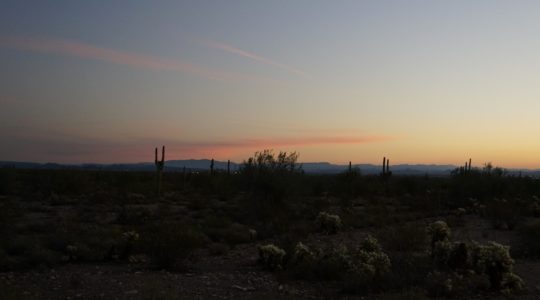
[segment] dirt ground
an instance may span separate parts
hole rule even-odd
[[[374,295],[370,298],[340,294],[338,289],[329,282],[307,282],[296,280],[281,280],[279,273],[273,273],[262,270],[257,264],[257,244],[253,243],[236,246],[224,255],[212,256],[202,249],[196,256],[198,260],[190,262],[185,272],[174,273],[153,270],[138,264],[66,264],[53,269],[43,269],[27,271],[0,273],[0,282],[5,290],[3,294],[10,299],[331,299],[335,298],[350,299],[382,299],[386,297]],[[466,225],[453,231],[454,239],[472,239],[482,242],[493,240],[507,244],[514,244],[515,232],[506,230],[494,230],[484,221],[476,217],[467,217]],[[540,299],[540,261],[516,259],[515,272],[527,283],[527,290],[525,294],[512,297],[516,299]],[[323,239],[345,241],[355,235],[365,235],[365,231],[351,231],[332,236],[326,236],[315,234],[309,236],[305,239],[315,244]],[[473,299],[507,299],[500,295],[481,295]],[[399,294],[391,299],[400,299]]]

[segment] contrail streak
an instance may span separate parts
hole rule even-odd
[[[310,75],[309,74],[299,69],[269,59],[258,55],[235,47],[230,45],[214,41],[204,40],[203,43],[208,46],[213,48],[218,49],[234,54],[254,60],[262,63],[278,67],[299,75],[306,77]]]
[[[242,80],[249,79],[249,76],[245,76],[216,70],[209,69],[176,59],[168,59],[150,55],[122,51],[108,48],[98,47],[90,44],[60,39],[25,37],[0,37],[0,47],[28,51],[66,55],[96,60],[150,70],[171,71],[176,71],[190,74],[209,79],[219,80],[232,79],[238,79]]]

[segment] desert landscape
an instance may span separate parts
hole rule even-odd
[[[296,153],[275,153],[267,149],[245,160],[237,172],[218,169],[162,173],[156,160],[156,172],[118,171],[1,169],[0,183],[2,238],[0,256],[1,299],[260,299],[322,299],[420,299],[435,298],[488,299],[499,298],[534,299],[539,296],[540,206],[540,184],[537,178],[508,175],[503,169],[487,166],[483,168],[461,167],[446,177],[392,175],[390,166],[381,167],[380,175],[362,175],[361,170],[352,168],[336,175],[304,174]]]
[[[383,300],[406,299],[540,299],[540,75],[540,42],[538,38],[540,1],[312,0],[143,1],[1,0],[0,5],[0,300],[25,299],[348,299]]]

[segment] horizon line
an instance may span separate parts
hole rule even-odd
[[[34,161],[8,160],[0,160],[0,164],[11,163],[36,164],[42,165],[53,164],[63,166],[101,165],[119,165],[142,164],[152,164],[153,160],[145,161],[121,162],[102,163],[104,162],[88,162],[64,163],[49,161],[44,162]],[[405,162],[403,163],[392,164],[389,166],[445,166],[458,168],[462,165],[450,164],[452,163],[415,163]],[[341,167],[347,167],[349,163],[337,163],[326,161],[305,161],[297,163],[300,165],[305,164],[327,164]],[[540,168],[514,167],[506,167],[492,164],[493,168],[501,168],[504,170],[517,170],[540,171]],[[212,160],[212,158],[191,158],[187,159],[173,159],[165,160],[165,162],[178,161],[185,161],[194,160],[192,161]],[[364,165],[381,166],[381,164],[373,163],[363,162],[361,163],[352,163],[352,166]],[[474,169],[482,169],[488,162],[483,165],[471,167]],[[220,160],[216,159],[213,161],[218,162],[227,163],[227,160]],[[240,165],[244,162],[239,162],[230,160],[230,162],[239,165]]]

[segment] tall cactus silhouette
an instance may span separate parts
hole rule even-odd
[[[459,173],[461,174],[470,173],[472,169],[471,163],[472,165],[472,160],[470,157],[468,162],[466,161],[464,166],[459,167]]]
[[[389,159],[388,159],[385,157],[383,157],[383,161],[382,170],[381,176],[385,179],[391,176],[392,172],[390,171],[389,164]]]
[[[230,160],[228,160],[227,163],[227,175],[230,175]]]
[[[155,156],[156,176],[156,187],[157,195],[159,196],[161,195],[162,187],[162,175],[164,167],[165,157],[165,146],[162,146],[162,151],[161,160],[158,160],[158,147],[155,148]]]
[[[210,167],[210,174],[213,175],[214,173],[214,160],[212,157]]]

